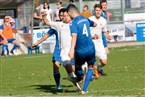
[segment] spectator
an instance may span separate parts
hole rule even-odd
[[[59,11],[62,7],[62,2],[60,1],[57,2],[57,7],[54,12],[55,17],[54,20],[56,21],[60,21],[59,15]]]
[[[33,26],[39,26],[40,24],[40,22],[42,18],[40,15],[40,4],[35,4],[35,7],[33,15],[33,20],[34,18],[33,22]]]
[[[84,5],[83,10],[81,14],[81,16],[83,16],[87,18],[90,18],[88,17],[92,16],[91,11],[90,13],[88,5]]]
[[[3,50],[2,48],[2,54],[0,55],[4,55],[4,50],[5,52],[4,48],[6,48],[7,52],[7,55],[9,55],[9,52],[7,43],[13,43],[14,45],[10,52],[13,56],[14,55],[14,51],[15,49],[20,47],[20,42],[14,38],[13,34],[12,27],[13,26],[15,22],[13,18],[9,16],[5,16],[4,19],[4,21],[2,25],[0,25],[0,31],[1,35],[3,38],[5,42],[4,42],[2,46]]]
[[[50,22],[52,19],[52,9],[50,7],[48,2],[45,2],[43,5],[43,10],[45,10],[47,15],[46,17]]]

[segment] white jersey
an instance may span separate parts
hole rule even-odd
[[[51,27],[55,28],[57,30],[60,43],[60,45],[61,55],[60,55],[62,59],[62,61],[71,60],[69,56],[68,55],[68,54],[70,50],[71,44],[71,40],[72,38],[70,32],[69,24],[68,24],[61,22],[50,22]]]
[[[101,60],[102,58],[105,59],[107,58],[107,55],[103,55],[107,53],[106,52],[103,44],[102,35],[102,31],[106,32],[107,30],[107,21],[102,17],[101,16],[98,20],[95,16],[91,16],[89,19],[95,22],[96,24],[97,22],[97,26],[95,27],[91,27],[90,30],[91,28],[91,33],[92,37],[96,34],[97,34],[99,38],[97,39],[93,39],[94,45],[95,43],[96,56],[98,56]]]

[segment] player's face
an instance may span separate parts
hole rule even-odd
[[[9,18],[5,18],[5,22],[9,22]]]
[[[73,16],[71,12],[68,12],[68,16],[69,15],[72,20],[73,18]]]
[[[95,10],[95,14],[98,19],[101,15],[102,11],[100,8],[96,7]]]
[[[105,11],[107,10],[107,2],[103,2],[102,4],[101,2],[102,10]]]
[[[70,23],[71,19],[68,13],[66,12],[63,13],[64,21],[66,23]]]
[[[59,15],[60,21],[63,21],[64,17],[63,18],[63,13],[62,11]]]

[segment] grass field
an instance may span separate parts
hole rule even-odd
[[[108,97],[117,96],[122,97],[127,96],[132,97],[145,97],[145,46],[127,46],[129,47],[115,48],[110,49],[110,53],[108,57],[108,65],[104,69],[108,76],[103,77],[102,75],[99,79],[93,81],[90,83],[89,92],[87,95],[82,95],[76,92],[76,88],[72,85],[72,83],[67,80],[66,79],[67,75],[65,70],[64,69],[62,65],[60,69],[61,75],[61,82],[63,89],[64,90],[60,91],[56,90],[55,83],[53,77],[52,64],[51,60],[52,54],[42,54],[36,55],[38,54],[26,55],[15,56],[5,57],[1,57],[0,60],[0,96],[11,96],[18,97],[35,96],[33,97],[40,96],[50,96],[57,97],[57,96],[61,97],[65,96],[72,97],[76,96],[81,97],[81,96],[90,97],[96,97],[103,96]]]

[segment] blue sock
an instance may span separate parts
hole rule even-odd
[[[9,51],[8,46],[7,44],[6,47],[7,55],[9,55]]]
[[[19,47],[18,45],[14,44],[13,49],[12,47],[11,53],[14,53],[14,50]]]
[[[60,73],[54,73],[54,78],[57,86],[60,86]]]
[[[9,53],[8,46],[7,44],[3,44],[2,47],[2,54],[3,56],[6,48],[8,54],[8,51]]]
[[[75,73],[77,77],[77,80],[78,82],[82,80],[82,74],[83,76],[82,68],[76,68]]]
[[[85,91],[86,92],[90,82],[93,74],[93,69],[88,69],[87,73],[86,74],[85,83],[84,81],[83,91]]]

